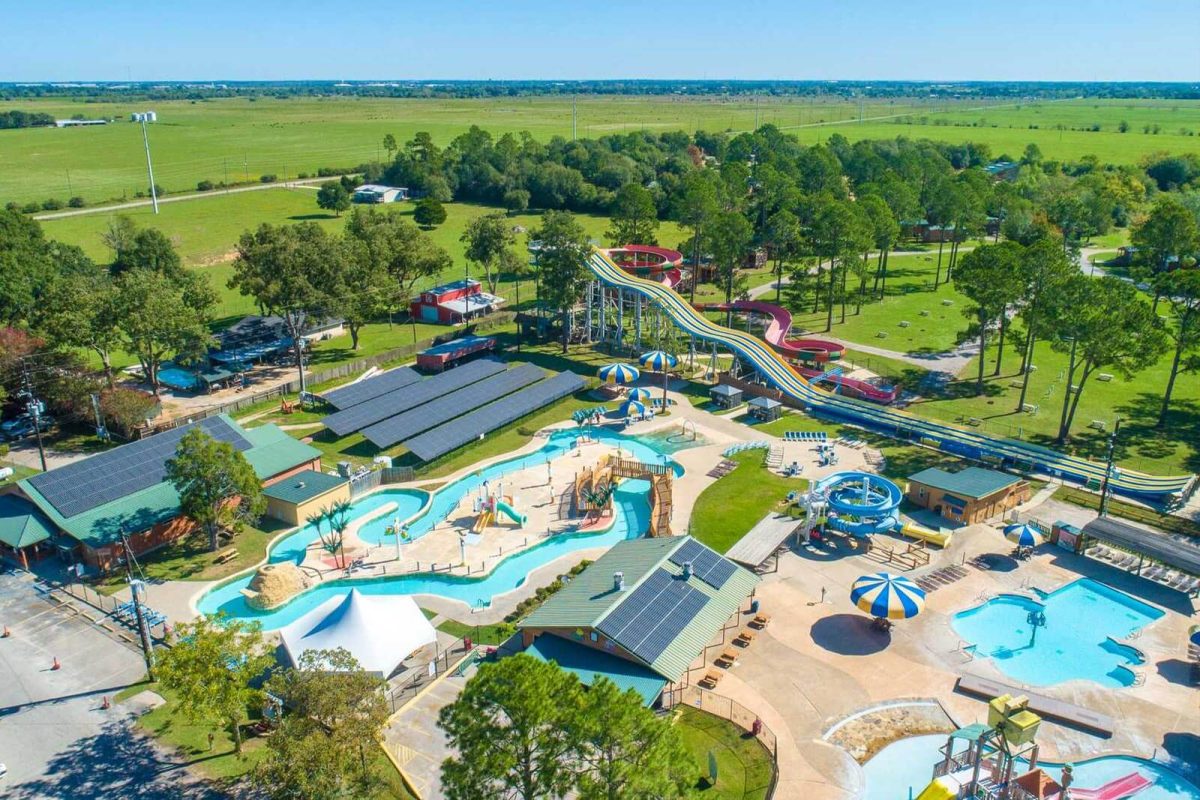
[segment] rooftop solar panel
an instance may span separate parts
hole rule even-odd
[[[64,517],[69,518],[162,482],[166,476],[165,462],[174,455],[179,442],[187,432],[197,427],[216,440],[230,443],[239,451],[249,450],[251,445],[234,426],[221,417],[212,417],[140,440],[30,478],[30,483]]]
[[[705,547],[695,540],[691,540],[680,546],[668,559],[673,563],[680,566],[686,563],[691,562],[694,575],[701,580],[718,589],[722,588],[725,583],[734,573],[736,569],[735,565]]]
[[[443,373],[411,384],[325,417],[321,422],[337,436],[344,436],[409,410],[468,385],[504,371],[506,366],[503,362],[488,359],[474,361]]]
[[[597,627],[599,631],[615,641],[620,635],[634,620],[672,581],[671,576],[662,570],[655,570],[604,618]]]
[[[537,382],[545,377],[545,372],[532,364],[524,364],[513,369],[467,386],[402,414],[391,417],[364,429],[363,433],[366,438],[381,449],[413,437],[420,433]]]
[[[686,587],[686,591],[681,594],[673,608],[662,614],[664,604],[660,603],[659,618],[643,639],[632,647],[631,652],[648,663],[653,663],[687,627],[706,604],[708,597],[691,587]]]
[[[343,410],[420,381],[422,377],[419,372],[407,367],[400,367],[371,378],[321,394],[323,399],[338,410]]]
[[[584,379],[573,373],[561,373],[551,378],[501,400],[478,409],[448,423],[443,424],[405,442],[405,446],[423,461],[430,461],[488,433],[512,422],[550,403],[567,396],[585,387]]]

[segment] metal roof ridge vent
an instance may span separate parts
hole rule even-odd
[[[693,576],[693,565],[692,561],[685,561],[682,565],[682,579],[687,580]]]
[[[613,575],[613,590],[617,592],[623,592],[625,588],[624,576],[622,571],[616,571]]]
[[[296,488],[303,489],[306,487],[305,481],[301,480],[296,483]]]

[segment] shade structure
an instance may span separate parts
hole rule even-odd
[[[1045,538],[1041,531],[1035,527],[1026,523],[1018,523],[1004,527],[1004,534],[1006,538],[1021,547],[1035,547],[1043,543]]]
[[[645,413],[646,408],[644,403],[632,399],[624,402],[621,407],[621,415],[626,417],[631,416],[639,416]]]
[[[1189,643],[1198,647],[1200,647],[1200,624],[1192,626],[1189,631]]]
[[[629,389],[625,397],[629,400],[634,400],[642,402],[649,400],[651,396],[651,391],[647,388],[639,387]]]
[[[645,368],[660,372],[675,367],[678,362],[677,357],[662,350],[654,350],[643,354],[639,359],[639,363]]]
[[[638,369],[628,364],[614,363],[600,368],[598,375],[605,383],[619,385],[628,385],[638,380],[640,373]]]
[[[294,664],[298,664],[304,652],[342,647],[351,653],[365,671],[388,677],[402,661],[422,646],[436,642],[436,631],[409,595],[364,595],[352,588],[347,594],[334,596],[279,631],[287,654]]]
[[[863,576],[856,580],[851,589],[851,600],[859,609],[879,618],[894,619],[907,619],[915,616],[923,610],[925,599],[925,592],[910,579],[900,576],[895,576],[885,572],[882,572]]]

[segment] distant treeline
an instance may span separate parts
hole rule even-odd
[[[1079,97],[1132,99],[1145,98],[1200,99],[1200,83],[1108,82],[998,82],[820,81],[637,80],[541,81],[311,81],[194,83],[182,82],[160,83],[0,84],[0,99],[9,100],[26,97],[75,97],[99,101],[138,98],[161,100],[180,99],[197,100],[225,97],[250,97],[333,96],[463,98],[582,95],[652,95],[677,96],[886,98],[917,97],[931,100],[1008,99],[1058,99]]]
[[[52,115],[44,113],[29,112],[18,110],[0,111],[0,129],[9,129],[51,126],[55,125],[55,119]]]

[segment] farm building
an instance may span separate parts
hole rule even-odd
[[[96,126],[109,124],[107,119],[63,119],[54,121],[57,128],[77,127]]]
[[[55,533],[52,543],[70,562],[80,561],[103,573],[117,566],[123,536],[134,554],[141,554],[171,543],[197,530],[194,522],[180,515],[178,493],[166,479],[166,463],[175,453],[179,440],[188,432],[197,428],[242,452],[266,487],[305,470],[320,470],[321,452],[293,438],[272,424],[245,430],[226,415],[212,417],[118,447],[18,482],[19,497],[24,498],[48,520]]]
[[[739,617],[759,578],[688,536],[628,540],[620,542],[518,624],[525,652],[543,660],[552,660],[590,685],[599,675],[613,680],[622,690],[634,688],[649,707],[655,704],[667,685],[689,685],[692,672],[705,666],[708,647],[725,642],[725,633],[739,626]]]
[[[1010,161],[995,161],[984,167],[984,171],[995,180],[1012,181],[1017,179],[1021,167],[1018,163]]]
[[[463,323],[473,318],[490,313],[505,303],[504,299],[483,291],[480,282],[472,279],[467,279],[445,284],[425,291],[410,302],[410,314],[424,322],[450,324]]]
[[[441,372],[477,355],[494,352],[497,342],[495,337],[466,336],[430,347],[417,355],[416,364],[418,368],[433,372]]]
[[[977,467],[969,467],[954,473],[937,468],[927,469],[908,477],[907,498],[916,505],[932,510],[949,520],[966,524],[972,524],[992,518],[1029,499],[1031,486],[1019,477],[993,470]]]
[[[409,189],[402,187],[393,187],[375,184],[365,184],[355,187],[352,198],[353,202],[365,204],[377,204],[403,201],[409,198]]]

